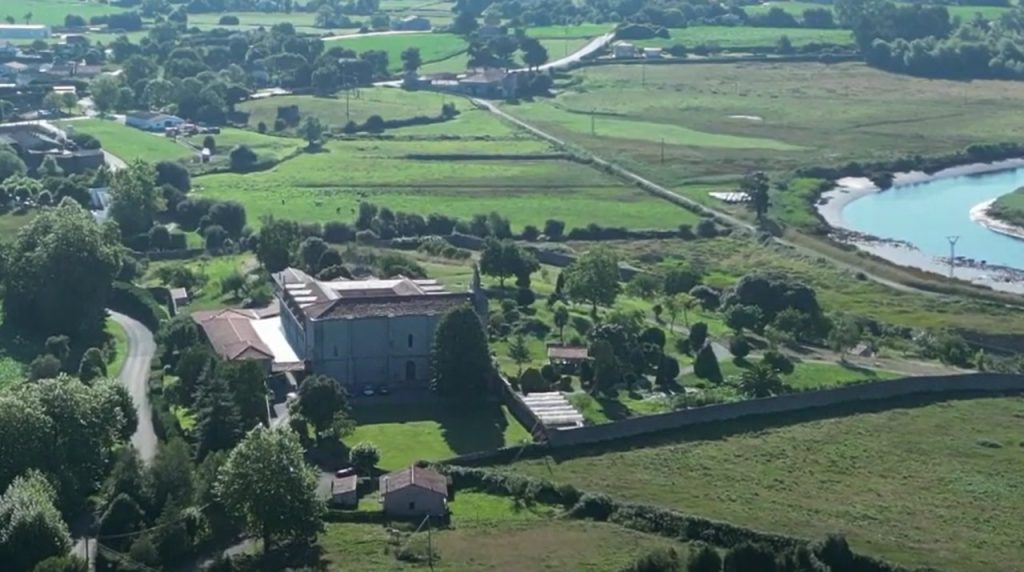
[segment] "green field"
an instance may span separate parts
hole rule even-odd
[[[548,218],[561,218],[570,229],[591,223],[634,228],[675,228],[682,224],[695,224],[697,216],[583,165],[559,159],[512,160],[487,156],[547,152],[547,145],[539,141],[516,139],[503,141],[393,141],[359,140],[329,142],[320,153],[302,154],[267,171],[249,174],[218,174],[194,178],[193,184],[202,190],[192,193],[208,198],[239,201],[246,206],[251,224],[266,214],[303,221],[352,220],[359,202],[366,200],[401,211],[425,214],[438,212],[463,218],[495,210],[509,217],[515,230],[528,224],[541,225]],[[480,156],[477,160],[449,159],[451,154]],[[409,154],[430,154],[437,158],[409,159]]]
[[[539,39],[574,38],[593,38],[611,31],[615,26],[611,24],[605,24],[583,23],[584,24],[562,26],[558,25],[531,27],[526,29],[526,34],[531,37]]]
[[[87,22],[91,17],[126,11],[123,9],[93,0],[5,0],[0,6],[0,18],[11,16],[19,23],[25,23],[25,16],[31,12],[30,24],[43,24],[51,26],[64,26],[65,16],[71,14],[82,16]]]
[[[824,64],[745,63],[712,65],[608,66],[584,68],[573,72],[581,83],[570,86],[553,99],[520,106],[508,106],[504,109],[598,154],[671,186],[710,176],[735,176],[756,169],[782,174],[798,166],[843,164],[850,161],[889,158],[896,155],[949,153],[978,142],[1013,141],[1024,126],[1024,118],[1013,112],[1024,100],[1024,83],[1000,81],[961,82],[923,79],[885,73],[860,64]],[[680,130],[773,142],[803,148],[798,152],[763,146],[754,149],[685,145],[666,142],[664,163],[661,159],[661,130]],[[597,112],[596,135],[590,134],[588,113]],[[615,121],[616,129],[601,129],[602,117]],[[637,129],[626,130],[619,121],[640,123]],[[652,123],[665,127],[647,130]]]
[[[226,161],[227,155],[235,146],[247,145],[261,157],[267,157],[280,160],[292,154],[305,145],[302,141],[288,137],[260,134],[252,131],[230,128],[223,128],[220,134],[213,135],[216,143],[215,159],[218,155]],[[202,148],[206,135],[196,135],[184,138],[189,144]]]
[[[733,422],[687,429],[686,433],[650,439],[645,449],[630,445],[630,450],[581,451],[552,459],[523,461],[511,466],[512,470],[610,494],[621,500],[649,503],[768,531],[811,538],[842,530],[855,549],[910,566],[928,566],[968,572],[984,572],[1024,559],[1024,546],[1019,541],[1019,517],[1024,511],[1020,475],[1024,469],[1024,441],[1019,430],[1024,411],[1022,398],[995,398],[951,402],[802,422],[781,418]]]
[[[284,13],[244,12],[227,11],[225,12],[189,14],[188,25],[203,30],[218,28],[243,31],[252,30],[262,27],[269,28],[278,23],[291,23],[299,33],[320,34],[330,33],[335,30],[314,27],[316,12],[300,12],[294,11],[289,14]],[[220,16],[231,15],[239,18],[239,26],[223,26],[219,24]],[[339,30],[338,33],[346,33]]]
[[[453,527],[433,532],[432,538],[438,559],[432,567],[439,572],[462,572],[467,571],[496,572],[547,571],[618,572],[638,557],[657,548],[674,548],[685,556],[686,545],[652,535],[647,535],[606,523],[531,518],[523,515],[528,509],[520,509],[507,516],[476,520],[462,518],[458,505],[464,501],[462,497],[476,494],[460,492],[453,502]],[[377,525],[330,523],[318,542],[324,549],[324,558],[329,569],[362,570],[384,572],[426,569],[426,564],[415,564],[398,561],[391,553],[386,552],[389,536],[386,529]],[[422,545],[426,543],[425,532],[412,537],[412,542]]]
[[[1017,226],[1024,227],[1024,189],[1018,189],[998,198],[989,209],[988,214],[996,218]]]
[[[185,266],[195,273],[204,277],[205,283],[189,292],[191,299],[190,304],[182,310],[188,312],[220,308],[239,304],[241,301],[233,298],[232,294],[222,294],[221,281],[228,275],[236,271],[245,273],[257,266],[255,258],[252,254],[241,254],[215,257],[202,257],[184,261],[159,261],[151,263],[141,282],[147,286],[169,286],[159,282],[156,275],[159,268],[168,267]]]
[[[387,120],[401,119],[422,116],[433,117],[439,115],[444,102],[454,102],[460,111],[471,109],[470,105],[462,99],[434,92],[420,91],[409,91],[395,88],[379,87],[351,91],[347,100],[343,92],[332,98],[305,96],[282,96],[248,101],[238,105],[238,111],[249,113],[248,126],[254,129],[261,121],[272,131],[278,107],[296,105],[302,117],[309,115],[319,118],[325,124],[339,128],[351,120],[362,124],[370,115],[378,115]]]
[[[325,49],[338,46],[353,50],[358,53],[373,50],[387,51],[390,71],[398,71],[402,69],[401,52],[410,47],[419,47],[422,62],[433,62],[450,58],[466,50],[467,44],[464,39],[453,34],[424,32],[420,34],[405,34],[363,37],[355,36],[332,40],[325,43]]]
[[[359,403],[353,408],[357,424],[355,432],[344,441],[351,446],[365,440],[375,444],[382,454],[378,467],[387,470],[395,470],[409,465],[419,460],[441,461],[461,454],[493,449],[531,441],[528,433],[508,413],[503,406],[492,411],[477,409],[470,411],[456,409],[447,404],[428,401],[420,404],[385,404]]]
[[[760,14],[765,13],[774,8],[779,8],[790,14],[800,18],[805,10],[812,9],[827,8],[831,9],[831,5],[813,2],[789,1],[770,1],[759,4],[744,6],[743,9],[748,14]]]
[[[104,149],[125,161],[130,161],[137,158],[152,162],[183,159],[195,156],[195,152],[171,139],[160,134],[148,133],[113,120],[87,119],[79,121],[63,122],[62,126],[70,132],[80,132],[89,134],[99,139]]]
[[[771,28],[744,26],[694,26],[686,28],[670,30],[671,37],[636,41],[636,45],[646,47],[668,47],[679,43],[691,49],[699,45],[707,45],[729,50],[774,48],[782,35],[787,36],[795,48],[814,43],[826,43],[844,45],[854,44],[850,30],[834,29],[785,28]]]

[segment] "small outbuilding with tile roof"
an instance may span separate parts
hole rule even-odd
[[[427,516],[443,516],[447,513],[448,487],[447,477],[430,469],[413,465],[405,469],[380,476],[379,488],[383,512],[389,516],[403,518],[413,518]]]

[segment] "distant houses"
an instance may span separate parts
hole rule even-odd
[[[104,162],[104,156],[102,150],[76,150],[73,144],[63,140],[61,136],[41,125],[27,124],[13,124],[9,125],[0,125],[0,142],[11,146],[32,172],[39,167],[47,156],[52,156],[66,173],[75,174],[99,168]]]
[[[635,45],[631,43],[623,41],[617,41],[612,46],[613,57],[617,59],[628,59],[637,57],[637,49]]]
[[[177,116],[156,112],[140,111],[126,114],[125,124],[132,127],[146,131],[155,132],[161,132],[169,128],[177,128],[184,124],[185,120]]]

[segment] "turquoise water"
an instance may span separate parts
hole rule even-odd
[[[878,237],[903,241],[912,244],[924,253],[938,257],[949,257],[949,244],[946,237],[953,234],[961,236],[956,246],[956,255],[1003,266],[1024,269],[1024,241],[994,232],[971,220],[969,212],[974,206],[1012,191],[1024,185],[1024,167],[1010,170],[963,176],[946,177],[916,184],[898,185],[885,191],[868,195],[851,202],[842,210],[842,218],[849,228]]]

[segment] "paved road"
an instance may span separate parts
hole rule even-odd
[[[572,54],[557,60],[541,65],[538,69],[542,71],[550,69],[556,69],[566,67],[577,62],[601,49],[611,41],[614,37],[614,32],[610,32],[593,39],[580,49]],[[522,68],[514,71],[529,71],[529,68]]]
[[[328,41],[352,38],[400,35],[421,34],[428,35],[432,33],[430,30],[389,30],[387,31],[360,33],[357,32],[348,34],[330,36],[319,38],[323,41]]]
[[[135,404],[138,415],[138,427],[131,440],[144,462],[149,462],[155,456],[158,446],[158,441],[154,428],[151,409],[148,397],[148,382],[151,363],[155,353],[156,347],[152,333],[141,323],[127,316],[111,311],[110,316],[126,331],[128,342],[128,354],[119,376],[120,381],[126,386]]]
[[[634,182],[645,186],[660,195],[675,202],[689,205],[700,210],[706,211],[736,227],[755,232],[760,232],[754,225],[725,212],[708,207],[664,187],[616,164],[592,155],[594,164],[600,167],[605,167]],[[831,257],[818,251],[775,237],[776,242],[810,256],[825,258],[837,266],[853,272],[859,272],[870,280],[898,291],[928,296],[936,298],[948,298],[950,296],[916,288],[872,274],[857,266]],[[567,142],[538,128],[506,112],[490,101],[475,98],[471,100],[475,105],[523,128],[539,137],[559,146],[566,146]]]

